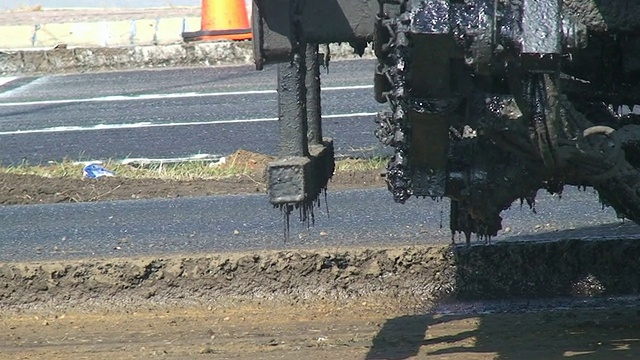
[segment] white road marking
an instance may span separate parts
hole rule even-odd
[[[11,90],[0,93],[0,98],[5,98],[10,97],[14,95],[18,95],[28,93],[32,88],[40,86],[48,82],[50,78],[47,76],[43,76],[32,81],[19,87],[15,88]]]
[[[187,93],[155,94],[147,94],[132,96],[121,95],[78,99],[42,100],[36,101],[12,102],[0,103],[0,107],[21,106],[50,105],[76,103],[99,102],[133,101],[142,100],[151,100],[172,99],[205,97],[234,96],[260,94],[276,94],[277,90],[251,90],[247,91],[221,92],[197,93],[193,92]],[[372,89],[374,85],[356,85],[354,86],[347,86],[325,87],[321,89],[324,91],[336,91],[366,89]],[[0,97],[6,97],[6,94],[0,94]],[[22,90],[21,88],[12,91]],[[10,90],[8,93],[13,93]]]
[[[1,86],[12,81],[16,79],[18,79],[18,77],[0,77],[0,86]]]
[[[115,163],[126,165],[131,165],[143,167],[156,164],[162,165],[165,164],[181,163],[186,162],[208,162],[211,164],[216,164],[225,163],[226,159],[223,155],[211,154],[196,154],[191,156],[168,158],[127,158],[115,161]],[[85,166],[93,164],[104,165],[105,161],[96,159],[95,160],[83,161],[76,161],[72,163],[75,165],[80,165]],[[52,160],[48,163],[54,163]]]
[[[154,164],[166,164],[188,162],[222,162],[226,161],[223,155],[209,154],[198,154],[185,157],[163,158],[128,158],[117,161],[117,162],[125,165],[129,165],[146,166]]]
[[[208,125],[223,124],[246,123],[278,121],[278,118],[256,118],[254,119],[246,119],[224,120],[211,121],[189,122],[156,123],[146,122],[123,124],[100,124],[92,126],[64,126],[38,129],[6,131],[0,132],[0,135],[16,135],[40,133],[50,133],[69,132],[84,131],[111,130],[141,128],[167,127],[186,126]],[[361,113],[341,114],[323,115],[322,118],[324,119],[347,118],[373,116],[378,113],[366,113]]]

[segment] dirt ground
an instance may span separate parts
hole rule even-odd
[[[432,315],[428,313],[409,313],[384,302],[349,302],[340,304],[320,301],[309,303],[242,303],[231,306],[154,306],[129,311],[115,310],[78,313],[66,310],[27,311],[0,317],[0,346],[2,359],[161,359],[306,359],[313,360],[336,359],[447,359],[463,360],[484,359],[637,359],[640,355],[640,316],[637,308],[618,308],[603,310],[567,310],[535,313],[468,315]]]
[[[173,181],[158,179],[137,179],[118,177],[105,177],[97,179],[69,178],[46,178],[34,175],[18,175],[4,173],[0,174],[0,205],[34,204],[134,199],[164,198],[249,193],[266,193],[266,185],[264,181],[262,169],[254,174],[233,176],[220,180],[205,180]],[[328,190],[336,190],[369,187],[385,187],[386,183],[379,170],[367,171],[342,171],[336,173],[329,184]]]
[[[631,288],[637,284],[637,261],[640,247],[629,241],[617,247],[607,243],[569,241],[561,244],[549,243],[533,245],[528,249],[503,247],[477,247],[456,253],[447,247],[416,247],[384,249],[326,249],[247,254],[206,254],[146,259],[92,259],[43,263],[0,263],[0,359],[291,359],[456,359],[640,359],[640,307],[637,302],[623,306],[611,303],[600,292]],[[187,181],[136,180],[117,177],[94,180],[49,178],[0,174],[0,204],[6,205],[265,192],[261,173],[218,181],[207,180]],[[483,313],[459,303],[442,311],[433,300],[455,288],[470,297],[487,292],[524,295],[548,291],[550,296],[602,296],[593,306],[557,306],[540,311],[506,305],[496,313]],[[337,172],[328,190],[385,186],[379,170]],[[586,276],[596,284],[598,292],[572,291]],[[579,254],[574,260],[566,254]]]
[[[372,248],[297,250],[141,258],[99,259],[0,264],[0,359],[183,359],[200,358],[223,359],[455,359],[553,359],[568,358],[605,359],[638,358],[640,354],[640,302],[637,296],[622,302],[614,295],[638,284],[638,242],[621,240],[617,245],[612,242],[551,242],[526,246],[479,246],[455,251],[445,245]],[[546,291],[548,298],[535,298]]]

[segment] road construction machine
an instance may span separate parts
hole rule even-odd
[[[254,0],[252,20],[255,63],[258,70],[268,63],[278,63],[278,91],[280,138],[280,157],[267,167],[270,202],[288,214],[297,209],[306,221],[334,171],[333,139],[323,137],[320,103],[320,64],[328,59],[326,51],[319,54],[319,45],[348,42],[359,55],[370,48],[378,61],[372,73],[375,100],[388,104],[388,110],[377,113],[375,137],[395,150],[385,171],[388,188],[395,202],[404,203],[409,197],[450,198],[450,229],[455,233],[491,238],[501,229],[501,212],[519,200],[533,206],[537,192],[544,190],[561,195],[565,186],[593,187],[604,205],[613,207],[619,216],[640,223],[640,18],[640,1],[613,0]]]

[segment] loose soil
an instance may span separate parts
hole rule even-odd
[[[46,178],[34,175],[5,174],[0,174],[0,205],[7,205],[83,202],[111,200],[164,198],[251,193],[266,193],[266,185],[261,178],[250,175],[239,175],[217,180],[188,180],[176,181],[157,179],[138,179],[114,177],[95,179],[69,178]],[[347,171],[335,174],[328,187],[329,191],[369,187],[386,187],[384,180],[379,171],[370,170],[361,172]]]
[[[539,360],[568,358],[587,359],[637,359],[640,355],[640,318],[637,309],[617,308],[602,310],[566,310],[548,313],[491,314],[483,315],[447,315],[411,314],[382,302],[347,302],[340,304],[319,301],[312,303],[243,303],[226,306],[194,306],[150,307],[125,312],[115,311],[76,312],[67,310],[33,311],[4,315],[0,320],[0,346],[2,358],[63,360],[76,359],[280,359],[288,360],[363,359],[449,359],[464,360],[487,359]]]
[[[116,359],[151,358],[184,359],[197,358],[226,359],[444,359],[555,359],[574,356],[592,359],[633,358],[640,356],[640,308],[637,297],[623,303],[610,296],[638,285],[640,244],[636,241],[573,241],[452,248],[445,246],[408,246],[400,248],[367,248],[299,250],[201,255],[0,264],[0,340],[0,358],[31,359]],[[487,303],[493,303],[493,314],[482,314]],[[535,298],[541,295],[550,296],[549,300]]]
[[[225,163],[247,168],[249,173],[216,179],[170,180],[147,178],[105,177],[97,179],[83,179],[79,170],[77,177],[45,177],[34,175],[21,175],[9,173],[0,173],[0,205],[38,204],[133,199],[166,198],[231,194],[256,193],[266,193],[265,166],[272,158],[257,154],[239,150]],[[329,184],[328,190],[338,190],[387,186],[381,169],[373,170],[352,170],[336,171]]]

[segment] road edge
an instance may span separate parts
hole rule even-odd
[[[198,67],[253,64],[253,46],[252,41],[241,41],[235,42],[222,41],[205,43],[189,43],[169,45],[158,45],[123,47],[69,48],[64,47],[42,50],[0,50],[0,74],[4,76],[54,74],[77,72],[177,67]],[[356,59],[360,58],[348,44],[330,44],[330,51],[331,59]],[[373,52],[369,46],[361,58],[374,58]]]

